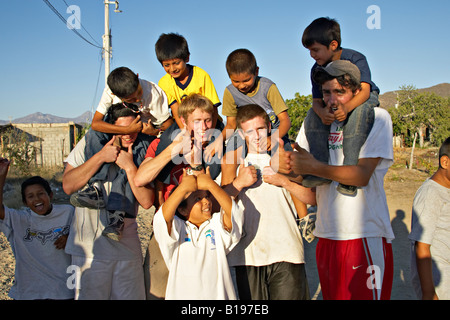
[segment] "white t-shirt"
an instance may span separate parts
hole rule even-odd
[[[160,125],[170,117],[168,102],[166,95],[162,89],[154,83],[142,79],[138,79],[143,90],[143,94],[141,100],[142,105],[141,121],[148,123],[149,119],[153,125],[158,126]],[[96,111],[104,115],[105,115],[112,104],[121,103],[121,99],[114,95],[107,86],[104,90]]]
[[[71,274],[66,272],[71,263],[71,256],[62,249],[56,249],[54,243],[60,236],[68,234],[75,209],[69,205],[59,205],[53,204],[53,210],[47,215],[39,215],[28,208],[24,210],[11,209],[5,206],[5,218],[0,221],[0,228],[9,241],[16,260],[15,271],[15,281],[9,293],[10,297],[17,300],[46,299],[72,299],[75,291],[68,289],[66,282]]]
[[[411,277],[413,286],[419,299],[422,299],[420,280],[418,276],[414,246],[416,241],[429,244],[432,258],[432,270],[435,289],[439,299],[450,300],[450,189],[443,186],[431,179],[427,179],[417,191],[414,199],[412,212],[411,231],[409,238],[411,241]]]
[[[350,196],[344,195],[337,191],[338,182],[334,181],[330,184],[320,186],[316,188],[317,208],[317,218],[314,236],[337,240],[348,240],[369,237],[383,237],[390,241],[394,238],[384,188],[384,177],[388,169],[393,164],[392,123],[389,113],[381,108],[375,108],[375,121],[372,129],[365,143],[360,150],[359,158],[381,158],[371,177],[367,186],[357,188],[357,196]],[[329,165],[343,165],[343,153],[342,144],[343,138],[342,123],[336,121],[331,125],[329,139]],[[302,125],[296,141],[303,148],[309,151],[309,145]]]
[[[66,247],[66,252],[73,255],[104,260],[142,260],[142,254],[140,242],[137,231],[137,226],[136,219],[124,218],[124,229],[122,233],[122,237],[120,241],[112,240],[102,235],[102,231],[108,224],[106,210],[102,209],[98,210],[78,207],[75,208],[75,218],[73,221]],[[75,168],[81,165],[85,162],[85,136],[78,143],[66,159],[65,162]],[[113,182],[118,170],[117,165],[111,165],[109,170],[107,179],[103,183],[103,195],[106,202]],[[138,209],[138,205],[136,202],[136,213]]]
[[[244,210],[244,235],[239,243],[228,256],[229,266],[263,266],[272,264],[277,262],[304,263],[304,251],[302,238],[296,223],[297,213],[291,195],[287,190],[262,181],[261,172],[264,167],[269,166],[270,154],[248,154],[244,160],[245,166],[252,165],[258,170],[258,180],[251,186],[242,190],[237,197],[238,203]]]
[[[163,205],[155,215],[153,222],[154,234],[169,272],[165,299],[172,300],[209,300],[213,299],[222,300],[235,300],[236,296],[226,256],[239,241],[241,237],[243,221],[243,213],[239,206],[233,201],[232,208],[232,229],[230,233],[225,230],[222,223],[223,217],[222,213],[215,213],[210,220],[206,221],[198,228],[194,225],[175,216],[173,221],[171,234],[169,235],[166,222],[162,213]]]

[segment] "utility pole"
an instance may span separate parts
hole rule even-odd
[[[103,36],[103,52],[105,63],[105,88],[107,85],[107,78],[110,72],[110,60],[112,55],[111,50],[111,37],[109,25],[109,5],[111,4],[115,4],[115,7],[114,12],[118,13],[122,12],[119,8],[119,0],[113,1],[104,0],[105,10],[105,33]]]

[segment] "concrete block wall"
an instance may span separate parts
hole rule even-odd
[[[32,145],[35,149],[35,161],[37,166],[43,166],[50,167],[63,165],[63,162],[75,145],[77,137],[82,128],[81,126],[72,122],[66,123],[47,123],[39,124],[35,123],[29,124],[13,124],[14,127],[26,133]]]

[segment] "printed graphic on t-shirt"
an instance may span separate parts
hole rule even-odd
[[[337,126],[336,131],[331,131],[328,138],[328,145],[330,150],[335,150],[342,149],[343,147],[343,143],[342,145],[343,139],[343,127],[341,126]]]
[[[214,230],[210,229],[206,231],[206,236],[207,240],[209,237],[211,245],[211,250],[215,250],[216,249],[215,244],[215,235]]]
[[[205,231],[206,242],[206,246],[211,250],[216,250],[216,244],[215,237],[215,233],[213,229],[209,229]],[[191,236],[189,231],[187,229],[186,232],[184,240],[186,242],[192,242],[192,236]]]
[[[30,242],[34,240],[35,239],[45,245],[47,241],[53,241],[57,240],[60,236],[65,235],[69,233],[70,226],[66,224],[66,226],[55,227],[51,229],[46,231],[34,230],[30,228],[26,228],[26,233],[24,237],[24,241]]]

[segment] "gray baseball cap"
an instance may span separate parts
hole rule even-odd
[[[325,72],[330,75],[334,77],[343,76],[341,75],[348,74],[354,80],[358,83],[360,82],[360,72],[359,68],[348,60],[335,60],[331,62],[325,67],[319,67],[315,70],[318,71],[314,74],[313,78],[315,78],[317,73]]]

